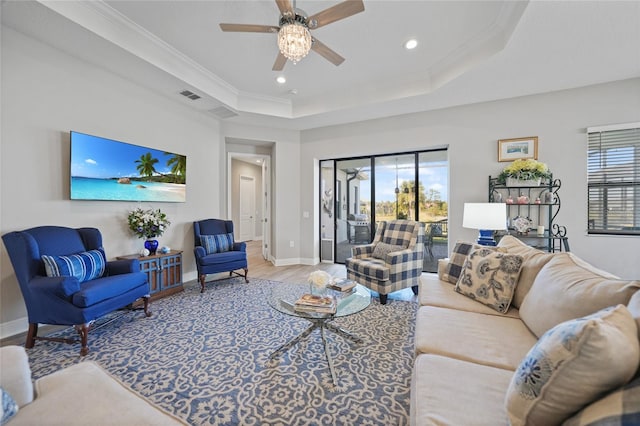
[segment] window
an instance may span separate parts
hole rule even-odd
[[[640,123],[633,124],[601,127],[588,129],[588,234],[640,235]]]

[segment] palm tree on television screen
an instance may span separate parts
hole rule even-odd
[[[154,173],[158,173],[155,169],[155,165],[160,160],[153,158],[150,152],[143,155],[137,160],[134,162],[139,164],[136,167],[136,168],[141,176],[151,177]]]
[[[167,162],[167,166],[171,167],[171,172],[175,178],[175,183],[185,183],[186,179],[186,156],[181,155],[177,154],[172,154],[173,155]],[[172,153],[165,153],[170,154]]]

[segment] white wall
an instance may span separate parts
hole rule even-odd
[[[205,171],[225,167],[224,159],[220,158],[220,128],[217,120],[150,92],[123,79],[3,27],[2,42],[1,219],[0,234],[46,224],[75,227],[90,226],[101,229],[108,258],[139,252],[143,242],[129,232],[126,222],[127,212],[139,206],[161,208],[173,223],[160,239],[160,244],[183,250],[184,280],[195,279],[192,221],[201,217],[217,217],[220,213],[220,196],[212,189],[222,185],[219,177]],[[149,203],[94,201],[70,201],[69,196],[69,130],[78,131],[187,155],[187,201],[183,203]],[[4,332],[13,327],[26,327],[26,310],[5,247],[1,245],[1,302],[0,319]]]
[[[447,146],[450,163],[449,200],[450,212],[449,221],[450,243],[459,239],[474,240],[477,231],[461,228],[463,202],[487,202],[488,175],[496,176],[507,163],[497,163],[497,139],[539,136],[539,160],[547,163],[555,177],[562,180],[562,207],[557,219],[558,223],[567,227],[571,251],[594,265],[629,279],[640,279],[640,266],[637,261],[640,237],[587,236],[586,128],[590,126],[640,121],[640,78],[583,88],[407,115],[371,121],[304,131],[301,136],[301,188],[312,188],[312,166],[315,160],[379,153],[390,153]],[[303,221],[300,233],[303,241],[302,256],[314,256],[317,252],[318,232]],[[318,196],[317,192],[301,191],[301,209],[309,209]]]

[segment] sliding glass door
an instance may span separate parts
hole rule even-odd
[[[320,161],[321,203],[321,260],[342,263],[351,255],[351,248],[357,245],[368,244],[373,240],[377,222],[398,219],[418,220],[425,223],[425,271],[437,272],[437,259],[447,257],[447,228],[448,206],[446,200],[448,189],[447,181],[448,173],[447,150],[435,150],[344,159]]]

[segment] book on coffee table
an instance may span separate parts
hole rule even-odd
[[[342,278],[340,279],[336,279],[335,281],[328,285],[328,287],[334,290],[340,291],[342,292],[346,292],[352,289],[356,286],[356,282],[346,278]]]
[[[336,299],[330,296],[320,296],[309,294],[304,294],[295,302],[294,309],[299,312],[312,312],[332,314],[336,312]]]

